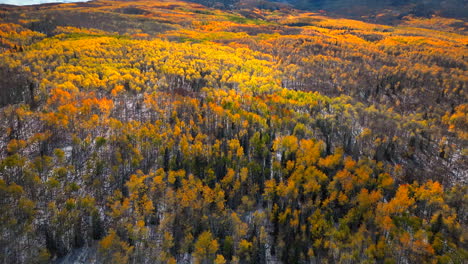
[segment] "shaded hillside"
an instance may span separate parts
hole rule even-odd
[[[367,0],[357,0],[353,1],[345,0],[292,0],[288,2],[298,8],[317,10],[321,9],[331,12],[355,17],[364,16],[383,14],[390,12],[397,14],[401,17],[409,14],[421,17],[430,17],[431,15],[435,15],[465,19],[468,9],[466,0],[447,0],[443,1],[435,0]]]
[[[430,17],[434,15],[450,18],[456,18],[465,20],[468,12],[468,3],[463,0],[447,0],[443,1],[435,0],[359,0],[352,1],[346,0],[289,0],[279,1],[257,0],[242,0],[216,1],[194,0],[196,2],[208,6],[222,7],[227,9],[248,8],[254,7],[272,9],[280,9],[290,6],[299,9],[305,10],[326,12],[331,15],[342,16],[385,24],[398,24],[404,16]]]

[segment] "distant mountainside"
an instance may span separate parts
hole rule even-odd
[[[351,18],[380,23],[385,24],[395,24],[400,22],[402,18],[409,16],[426,17],[439,16],[466,20],[468,12],[468,0],[446,0],[442,1],[438,0],[356,0],[352,1],[348,0],[281,0],[277,1],[271,0],[193,0],[189,2],[198,3],[210,7],[225,9],[249,9],[253,8],[270,9],[294,8],[303,10],[318,11],[330,15],[345,16]],[[21,5],[30,5],[43,3],[62,2],[66,3],[73,2],[86,2],[83,0],[64,0],[60,1],[48,0],[29,0],[27,1],[21,1]],[[3,0],[0,4],[15,5],[19,5],[13,0]]]
[[[449,17],[466,18],[467,12],[467,0],[448,0],[444,1],[436,0],[356,0],[352,1],[346,0],[291,0],[287,1],[297,8],[306,9],[321,9],[342,14],[353,16],[367,16],[372,14],[377,15],[383,15],[387,13],[392,13],[395,15],[402,15],[402,16],[411,14],[416,16],[427,17],[434,15],[437,15]]]
[[[286,6],[291,6],[298,9],[309,10],[315,11],[320,10],[339,15],[344,15],[355,18],[362,18],[384,23],[391,23],[408,15],[412,15],[420,17],[430,17],[433,15],[455,18],[460,18],[465,19],[468,13],[467,0],[447,0],[443,1],[435,0],[357,0],[353,1],[347,0],[295,0],[277,1],[255,0],[221,0],[217,1],[211,0],[192,0],[207,6],[216,7],[223,7],[229,9],[243,7],[280,8]]]

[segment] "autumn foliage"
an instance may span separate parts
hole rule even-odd
[[[467,258],[468,189],[466,185],[468,124],[466,98],[466,35],[457,33],[450,21],[438,19],[420,21],[413,17],[401,26],[386,26],[289,9],[273,10],[265,9],[224,11],[190,3],[170,1],[93,1],[88,3],[4,9],[0,22],[0,86],[0,162],[0,259],[6,263],[49,263],[81,250],[89,250],[89,257],[101,263],[274,263],[463,263]],[[427,28],[431,23],[442,23],[444,31]]]

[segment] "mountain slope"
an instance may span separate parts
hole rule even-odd
[[[194,2],[209,6],[223,7],[229,9],[258,7],[261,8],[276,9],[291,6],[298,9],[314,11],[324,11],[331,15],[341,16],[368,21],[386,24],[396,24],[400,22],[402,18],[409,15],[428,18],[434,15],[450,18],[454,18],[466,20],[466,15],[468,12],[468,6],[466,1],[462,0],[447,0],[443,1],[435,0],[371,0],[358,0],[354,1],[344,0],[300,0],[278,1],[256,0],[240,0],[218,1],[196,0]]]
[[[466,18],[467,9],[467,5],[466,1],[460,0],[449,0],[445,1],[431,0],[376,0],[358,0],[354,1],[340,0],[292,0],[288,2],[299,8],[314,9],[321,9],[342,14],[351,15],[355,17],[359,16],[368,15],[381,13],[386,11],[395,12],[401,15],[411,14],[416,16],[427,17],[435,14],[436,15],[447,17]]]

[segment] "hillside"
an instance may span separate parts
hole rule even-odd
[[[0,256],[1,263],[72,263],[76,257],[87,263],[434,263],[461,263],[468,258],[468,176],[467,23],[455,15],[443,17],[443,8],[426,16],[410,12],[386,25],[371,23],[356,12],[352,13],[362,21],[339,17],[338,1],[312,2],[325,11],[313,12],[276,4],[236,3],[234,10],[207,2],[212,8],[195,3],[176,1],[103,1],[18,7],[5,5],[0,8]],[[326,4],[337,11],[329,15]],[[397,0],[387,4],[399,8]]]
[[[434,16],[466,20],[468,12],[468,3],[464,0],[446,0],[442,1],[438,0],[355,0],[351,1],[347,0],[279,0],[281,1],[268,0],[193,0],[196,2],[208,6],[226,9],[253,8],[254,7],[273,10],[288,7],[316,12],[320,11],[336,17],[343,17],[352,18],[382,24],[398,24],[405,16],[413,16],[427,18]]]
[[[324,10],[341,15],[345,15],[357,18],[373,18],[384,23],[383,17],[387,15],[387,18],[400,19],[405,16],[412,15],[419,17],[430,17],[434,15],[451,18],[465,19],[468,12],[467,2],[463,0],[446,0],[442,1],[438,0],[356,0],[352,1],[344,0],[292,0],[287,2],[298,8],[316,10]]]

